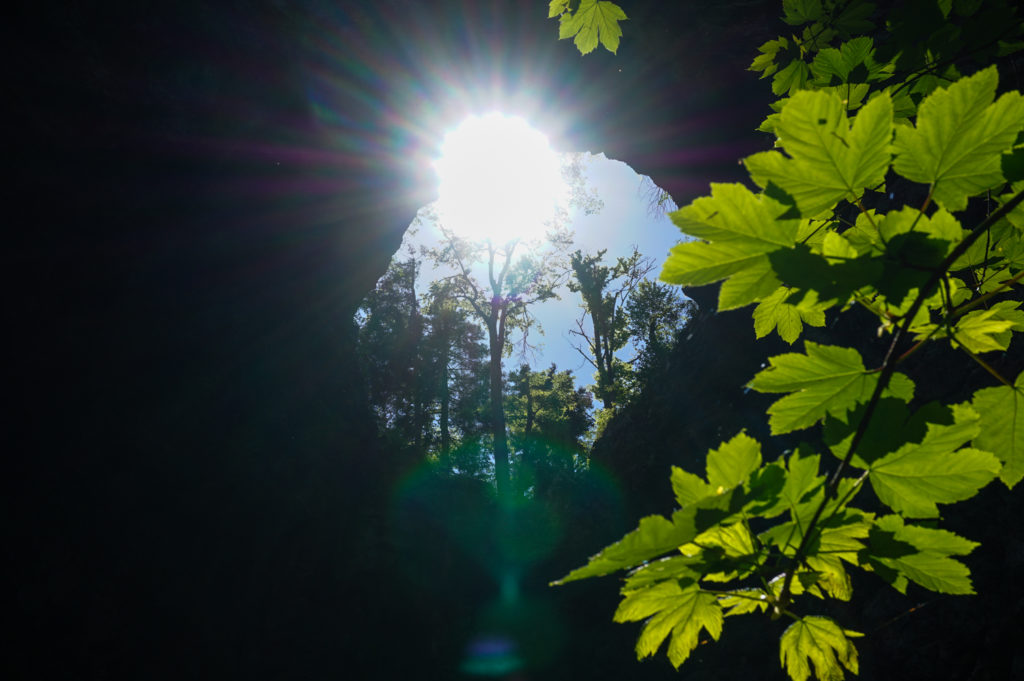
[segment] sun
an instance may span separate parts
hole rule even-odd
[[[550,148],[547,138],[521,118],[495,113],[469,117],[444,137],[439,158],[433,163],[439,178],[438,213],[444,225],[463,237],[503,243],[517,239],[530,239],[543,236],[558,207],[565,204],[567,189],[561,173],[561,158]]]

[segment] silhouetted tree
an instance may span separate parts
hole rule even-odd
[[[576,473],[585,467],[588,448],[586,439],[594,423],[592,415],[593,400],[590,392],[583,388],[576,388],[572,372],[567,370],[559,371],[554,364],[544,371],[534,371],[524,363],[515,371],[509,372],[507,401],[511,444],[516,455],[515,478],[518,488],[524,492],[532,487],[535,495],[544,496],[555,478]]]
[[[571,255],[572,277],[568,284],[570,290],[581,294],[584,314],[576,321],[576,329],[569,330],[583,340],[583,347],[575,346],[582,357],[597,370],[595,392],[606,410],[622,401],[625,394],[624,377],[629,371],[629,365],[615,355],[625,347],[631,335],[625,303],[654,266],[653,260],[642,256],[635,247],[628,257],[619,257],[612,266],[602,264],[606,250],[601,250],[596,254],[586,254],[578,250]],[[589,332],[584,321],[589,317]]]

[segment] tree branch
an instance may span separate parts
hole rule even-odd
[[[792,579],[798,566],[804,558],[817,524],[826,506],[835,497],[842,474],[849,465],[866,433],[868,426],[882,395],[895,371],[899,358],[894,351],[900,339],[907,333],[921,307],[956,261],[969,249],[971,245],[995,224],[1024,200],[1024,191],[1021,191],[973,229],[940,264],[922,287],[910,308],[903,318],[903,323],[895,332],[881,369],[881,374],[852,439],[846,454],[826,485],[824,497],[815,512],[792,560],[794,566],[787,570],[782,590],[779,597],[777,609],[784,609],[789,602]]]

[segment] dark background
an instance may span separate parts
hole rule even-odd
[[[7,637],[0,646],[6,678],[426,678],[456,678],[467,640],[488,626],[481,605],[493,601],[499,586],[477,559],[492,542],[486,500],[451,510],[443,499],[475,499],[482,491],[423,488],[398,499],[407,471],[378,444],[355,360],[352,313],[386,265],[417,208],[433,199],[428,158],[447,119],[452,90],[484,107],[494,100],[472,84],[499,81],[514,100],[531,101],[558,149],[600,152],[627,162],[685,204],[714,181],[743,179],[736,160],[771,143],[753,130],[767,112],[768,84],[745,70],[759,44],[783,31],[775,2],[622,2],[629,16],[618,57],[601,50],[582,58],[546,17],[544,2],[180,2],[27,7],[10,14],[7,23],[5,276],[9,373],[4,508]],[[774,625],[730,623],[723,645],[703,647],[677,675],[663,658],[637,665],[631,649],[637,628],[609,622],[617,600],[614,579],[551,590],[542,586],[627,529],[659,480],[667,497],[667,463],[689,464],[765,406],[737,391],[774,347],[754,347],[749,320],[743,313],[712,318],[714,290],[690,291],[704,311],[665,386],[622,421],[621,441],[649,436],[658,453],[631,458],[608,444],[602,461],[619,475],[620,500],[596,483],[566,502],[566,519],[575,519],[558,552],[523,578],[535,607],[521,625],[542,642],[523,678],[779,678]],[[878,632],[863,643],[863,678],[1009,678],[1023,669],[1013,643],[1022,641],[1020,496],[996,487],[951,520],[956,530],[987,542],[972,561],[981,597],[934,599],[903,617],[918,601],[880,591],[846,614]],[[442,507],[475,529],[460,542],[440,531]]]

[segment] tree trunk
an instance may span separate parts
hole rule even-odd
[[[598,298],[587,301],[592,310],[591,314],[594,332],[594,351],[598,375],[598,397],[602,400],[603,408],[610,409],[613,405],[612,389],[614,378],[612,374],[611,352],[609,336],[605,331],[605,321],[602,314],[602,300]]]
[[[450,458],[450,431],[449,427],[450,411],[449,370],[448,341],[446,336],[446,343],[443,353],[441,365],[440,388],[440,459],[441,465],[445,472],[450,472],[451,467]]]
[[[528,369],[527,371],[525,384],[526,396],[526,422],[524,432],[528,439],[532,434],[534,419],[534,413],[532,395],[531,377]]]
[[[492,301],[492,310],[488,324],[489,345],[490,353],[489,373],[491,430],[493,438],[493,450],[495,470],[496,489],[499,500],[507,499],[510,491],[510,468],[504,408],[502,372],[502,357],[504,346],[505,324],[505,307],[500,300]]]

